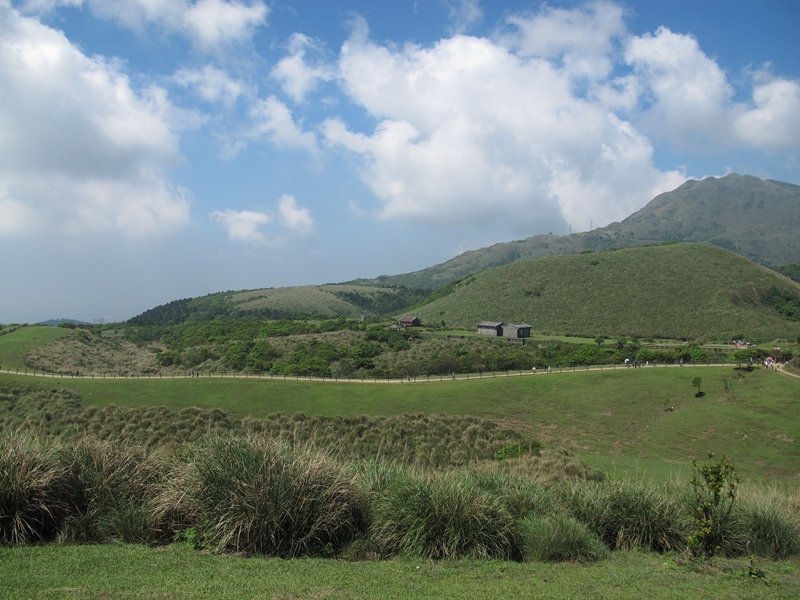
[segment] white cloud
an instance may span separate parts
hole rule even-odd
[[[583,77],[591,79],[603,79],[610,73],[613,65],[613,43],[625,33],[623,8],[610,2],[594,2],[575,9],[560,9],[544,5],[537,13],[513,15],[507,20],[515,29],[506,40],[521,56],[542,58],[561,64],[566,72],[573,77]]]
[[[441,225],[474,225],[509,221],[528,231],[542,223],[569,223],[579,228],[599,225],[624,217],[648,201],[653,190],[664,191],[685,178],[677,172],[663,173],[653,166],[652,145],[629,123],[620,119],[599,103],[576,96],[572,89],[573,69],[538,57],[520,56],[506,45],[476,37],[456,36],[427,47],[409,45],[397,50],[370,42],[359,28],[341,50],[340,75],[350,98],[380,121],[372,134],[353,132],[341,119],[329,119],[321,131],[327,143],[348,149],[364,158],[363,179],[381,202],[377,215],[383,218],[409,218]]]
[[[481,20],[483,15],[479,0],[445,0],[448,9],[451,25],[452,32],[456,34],[464,33]]]
[[[677,144],[687,146],[706,145],[712,142],[725,143],[730,134],[730,123],[728,115],[732,94],[732,90],[722,69],[702,52],[696,40],[688,35],[674,33],[663,26],[655,34],[632,38],[625,53],[626,61],[632,65],[644,92],[646,123],[649,130]]]
[[[222,104],[227,107],[231,107],[244,92],[246,87],[242,82],[232,78],[224,71],[211,65],[206,65],[201,68],[182,68],[175,73],[172,79],[180,85],[191,89],[206,102]]]
[[[236,1],[229,2],[222,0],[199,0],[185,10],[184,17],[188,30],[200,46],[213,49],[223,44],[234,42],[240,42],[251,38],[255,28],[261,25],[265,22],[268,12],[267,6],[260,1],[249,5]]]
[[[101,18],[115,22],[142,35],[154,28],[169,34],[179,34],[188,38],[198,48],[208,51],[214,51],[228,45],[242,43],[251,39],[256,28],[266,23],[269,12],[267,5],[260,0],[245,3],[238,0],[28,0],[21,5],[25,13],[44,14],[62,7],[88,7],[93,14]]]
[[[752,96],[753,106],[740,112],[735,119],[735,130],[740,138],[755,147],[776,150],[789,149],[800,150],[800,82],[777,78],[761,82],[755,86]]]
[[[211,220],[223,226],[230,240],[235,242],[259,245],[264,244],[274,246],[280,245],[292,238],[303,237],[309,234],[313,229],[314,223],[309,209],[298,205],[295,198],[287,194],[280,197],[277,202],[277,215],[268,211],[234,210],[213,211],[210,215]],[[263,231],[264,227],[275,222],[281,229],[270,231]]]
[[[266,237],[260,228],[272,221],[272,217],[268,213],[253,211],[247,211],[226,210],[222,211],[214,211],[210,214],[210,218],[221,225],[226,229],[229,239],[234,242],[255,243],[262,243],[266,241]]]
[[[309,234],[313,228],[313,220],[309,209],[304,207],[298,206],[294,197],[290,195],[283,195],[278,202],[278,211],[280,223],[291,232],[297,235],[304,236]]]
[[[75,233],[119,231],[135,235],[166,231],[184,225],[188,220],[189,205],[186,192],[167,183],[162,170],[179,159],[177,140],[168,121],[170,105],[162,90],[151,87],[138,94],[116,64],[82,54],[61,33],[0,4],[0,157],[0,184],[5,208],[11,207],[18,233],[61,230]]]
[[[334,75],[333,68],[325,64],[311,64],[306,57],[309,50],[318,51],[318,45],[310,38],[302,34],[296,33],[291,36],[288,47],[289,55],[278,62],[271,72],[271,76],[280,82],[285,92],[296,102],[301,102],[320,82],[333,80]]]
[[[228,155],[234,155],[243,149],[250,142],[262,140],[266,140],[280,148],[297,149],[305,150],[315,156],[318,150],[316,137],[314,133],[305,130],[294,120],[291,110],[273,95],[265,99],[257,101],[251,109],[250,114],[251,122],[246,131],[240,135],[238,139],[231,143],[228,151]]]

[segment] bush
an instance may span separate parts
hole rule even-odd
[[[680,550],[685,547],[688,519],[684,505],[673,488],[628,481],[608,481],[600,483],[584,483],[563,488],[567,494],[565,501],[570,507],[573,516],[586,524],[610,549],[622,549],[645,548],[660,552]]]
[[[740,505],[743,529],[746,534],[748,552],[777,559],[782,559],[800,553],[800,525],[796,519],[792,517],[791,509],[776,496],[763,495]]]
[[[59,447],[51,442],[40,440],[28,434],[6,431],[0,437],[0,544],[11,545],[50,540],[54,538],[70,510],[70,491],[68,470],[59,458]]]
[[[552,561],[563,561],[578,560],[593,561],[607,556],[608,550],[598,536],[590,530],[586,525],[567,515],[549,517],[543,516],[530,517],[523,520],[519,524],[524,546],[525,560]]]
[[[172,535],[189,528],[196,529],[204,545],[214,551],[270,555],[285,557],[334,555],[365,529],[365,503],[346,471],[319,452],[288,447],[263,438],[223,436],[209,439],[192,449],[188,455],[178,459],[160,486],[154,502],[155,513]]]
[[[469,477],[456,473],[426,475],[408,470],[395,469],[381,473],[373,482],[382,484],[372,490],[373,503],[370,509],[371,521],[369,535],[374,548],[383,556],[403,555],[433,559],[489,558],[521,560],[521,541],[515,529],[513,517],[499,498],[479,489]]]
[[[138,447],[90,438],[84,438],[64,448],[62,459],[69,468],[71,514],[65,522],[61,537],[70,541],[93,542],[120,541],[134,543],[145,543],[153,540],[153,529],[146,506],[151,480],[150,468],[144,450]]]

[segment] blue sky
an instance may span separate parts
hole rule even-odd
[[[32,322],[55,317],[120,320],[167,301],[224,290],[323,283],[412,271],[442,262],[463,251],[546,232],[583,231],[619,220],[687,179],[737,172],[800,184],[800,50],[796,30],[800,22],[800,4],[793,0],[629,2],[492,2],[476,0],[341,1],[239,0],[0,0],[0,254],[3,264],[0,322]]]

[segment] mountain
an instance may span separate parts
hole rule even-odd
[[[778,274],[739,255],[711,245],[694,243],[669,243],[651,246],[568,255],[521,261],[479,273],[442,289],[431,297],[439,297],[415,307],[414,312],[426,323],[445,321],[447,326],[473,329],[479,321],[528,322],[536,331],[567,334],[647,337],[725,339],[737,336],[765,339],[787,336],[794,340],[800,333],[800,284]]]
[[[707,242],[735,252],[764,265],[779,266],[800,262],[800,186],[743,175],[732,174],[721,178],[708,178],[701,181],[688,181],[674,191],[659,195],[643,208],[622,221],[587,232],[565,235],[540,235],[467,252],[443,263],[415,272],[391,276],[381,276],[373,280],[362,279],[349,282],[364,285],[401,285],[409,287],[434,289],[487,269],[525,259],[615,248],[632,247],[668,241]]]
[[[301,286],[240,291],[221,292],[197,298],[176,300],[150,309],[131,319],[129,323],[143,325],[159,325],[179,323],[188,320],[208,320],[220,317],[234,318],[253,317],[278,319],[311,317],[324,318],[372,316],[391,314],[419,301],[428,294],[428,290],[412,290],[401,287],[383,287],[328,284],[315,286]]]

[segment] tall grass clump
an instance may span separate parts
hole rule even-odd
[[[365,502],[347,471],[320,452],[287,446],[261,437],[219,436],[203,441],[177,458],[159,487],[153,502],[154,514],[176,535],[191,529],[199,544],[218,552],[270,555],[284,557],[334,555],[365,530]]]
[[[796,514],[783,498],[775,493],[762,493],[752,495],[741,502],[737,516],[746,537],[746,551],[752,553],[776,559],[782,559],[800,553],[800,523]]]
[[[677,491],[668,485],[659,485],[623,480],[624,481],[587,482],[561,485],[565,503],[574,517],[583,522],[602,539],[610,549],[623,549],[644,548],[660,552],[682,550],[686,545],[688,517],[685,505]]]
[[[70,509],[70,491],[68,470],[60,459],[58,445],[50,441],[44,441],[24,432],[6,431],[0,435],[0,544],[12,545],[51,540],[56,536]]]
[[[548,561],[593,561],[607,556],[609,551],[600,538],[583,523],[569,515],[557,515],[553,516],[530,516],[520,521],[519,526],[524,548],[524,555],[526,560]]]
[[[369,541],[381,556],[403,555],[433,559],[490,558],[519,560],[522,556],[520,539],[516,529],[513,517],[500,498],[479,488],[471,477],[456,472],[424,473],[405,468],[394,468],[381,471],[373,480],[371,494]]]
[[[144,450],[140,447],[85,437],[65,446],[62,452],[62,460],[68,467],[69,474],[71,513],[65,523],[60,536],[63,540],[86,542],[122,541],[132,543],[146,543],[154,540],[153,522],[146,504],[154,478],[151,465]]]

